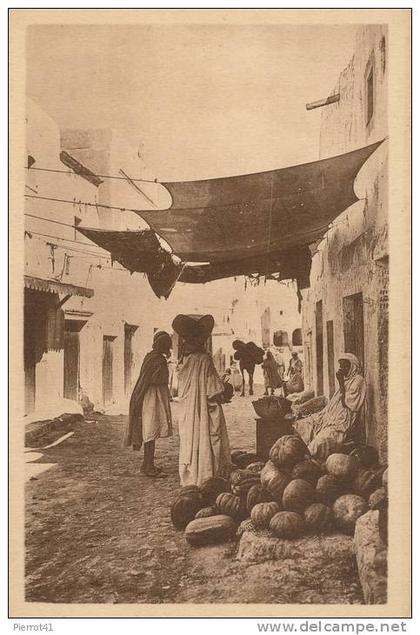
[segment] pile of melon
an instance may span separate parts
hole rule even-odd
[[[341,532],[353,536],[356,520],[370,509],[384,510],[387,506],[387,470],[379,465],[376,450],[368,446],[360,446],[349,454],[334,452],[322,463],[311,457],[307,447],[298,435],[285,435],[274,444],[266,463],[255,461],[232,471],[229,479],[214,476],[203,482],[200,487],[190,486],[180,489],[171,507],[172,522],[177,530],[184,530],[186,540],[193,545],[202,545],[230,541],[247,530],[256,533],[262,531],[277,538],[294,539],[307,535],[319,535],[332,532]],[[241,459],[241,467],[247,461]]]

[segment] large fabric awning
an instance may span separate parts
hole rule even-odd
[[[161,183],[172,195],[173,205],[167,210],[139,210],[138,214],[170,245],[176,255],[183,261],[217,263],[258,256],[312,243],[323,235],[332,221],[344,210],[358,200],[353,188],[355,178],[363,164],[383,141],[334,157],[288,168],[248,175],[187,182]]]
[[[176,281],[191,283],[203,283],[226,277],[257,274],[267,276],[275,273],[278,280],[295,278],[299,289],[309,286],[311,259],[310,245],[321,239],[332,221],[344,210],[358,200],[353,188],[355,179],[363,164],[382,142],[382,141],[342,155],[294,167],[243,176],[177,183],[163,183],[172,196],[173,202],[169,210],[140,210],[136,212],[151,226],[151,230],[127,231],[102,230],[77,226],[76,229],[98,245],[110,252],[112,257],[129,270],[146,273],[156,295],[168,297]],[[173,250],[173,254],[162,247],[157,236],[163,237]]]

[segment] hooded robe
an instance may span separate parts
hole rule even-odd
[[[295,429],[308,446],[311,455],[315,456],[320,453],[327,447],[333,450],[334,446],[345,442],[353,430],[358,412],[364,403],[366,392],[365,380],[361,374],[361,367],[358,358],[350,352],[340,355],[339,360],[348,360],[350,364],[350,369],[344,380],[345,394],[345,407],[342,402],[342,394],[339,387],[331,399],[322,411],[299,420],[294,425]]]

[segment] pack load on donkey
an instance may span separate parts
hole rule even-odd
[[[232,345],[235,351],[234,358],[235,360],[239,361],[239,365],[242,376],[242,391],[241,395],[245,396],[245,378],[244,371],[246,370],[248,374],[249,390],[249,394],[253,396],[253,377],[256,364],[262,364],[264,356],[264,350],[256,345],[254,342],[245,343],[240,340],[235,340]]]

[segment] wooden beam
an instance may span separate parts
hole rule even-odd
[[[327,105],[334,103],[339,102],[340,98],[340,94],[339,93],[337,94],[331,95],[324,99],[323,99],[313,102],[306,104],[306,109],[309,110],[315,109]]]

